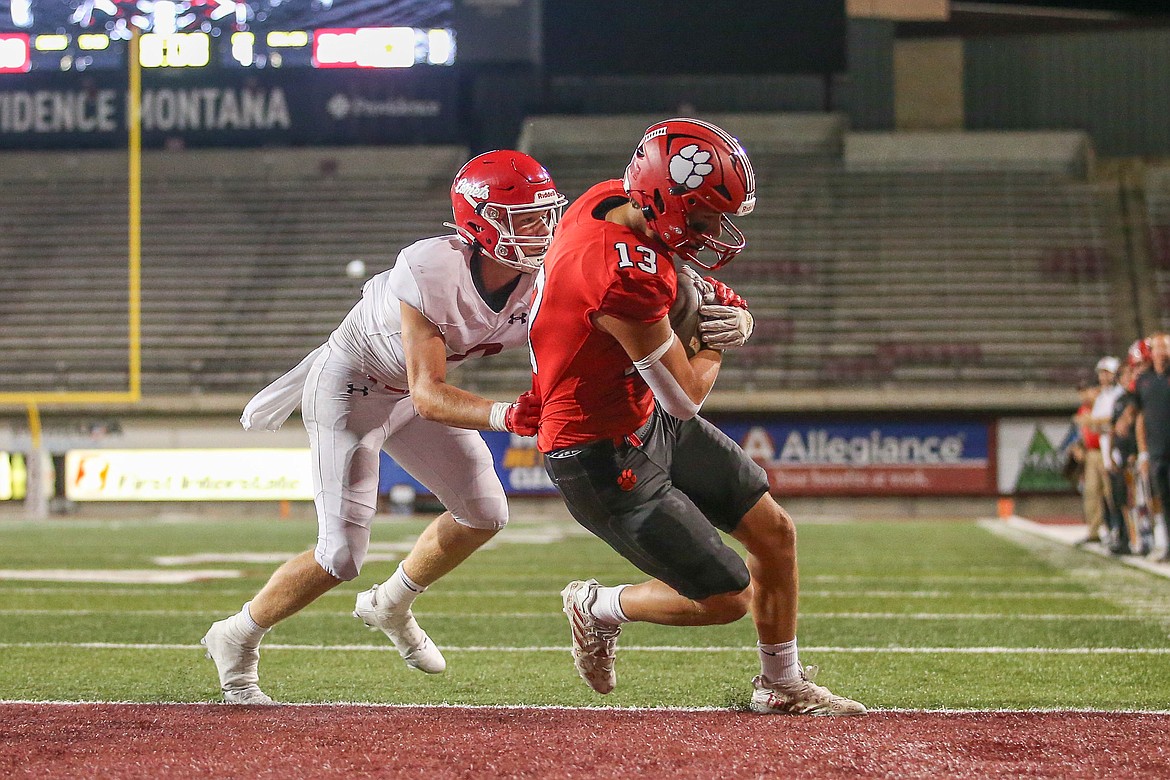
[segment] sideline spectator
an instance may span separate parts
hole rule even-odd
[[[1170,503],[1170,335],[1159,333],[1151,337],[1152,367],[1138,378],[1135,391],[1139,410],[1137,427],[1138,463],[1142,476],[1150,479],[1153,492],[1160,499],[1164,526],[1170,523],[1166,510]],[[1163,550],[1156,559],[1161,562],[1170,562],[1170,548]]]
[[[1083,499],[1083,513],[1089,534],[1077,544],[1080,545],[1100,541],[1099,529],[1103,521],[1099,489],[1096,494],[1096,501],[1090,501],[1090,470],[1093,463],[1097,464],[1094,473],[1101,471],[1100,435],[1089,426],[1093,406],[1099,394],[1099,385],[1086,381],[1077,385],[1080,404],[1073,418],[1079,434],[1075,447],[1080,451],[1081,469],[1080,488]]]
[[[1142,542],[1137,530],[1130,528],[1126,518],[1133,518],[1129,511],[1130,495],[1128,480],[1129,466],[1136,461],[1137,450],[1135,398],[1133,394],[1134,382],[1141,366],[1128,358],[1119,371],[1118,387],[1122,390],[1114,403],[1108,448],[1104,443],[1102,451],[1110,484],[1110,499],[1107,509],[1107,517],[1111,535],[1109,549],[1112,554],[1124,554],[1132,551],[1140,553]]]
[[[1116,357],[1105,356],[1098,361],[1095,368],[1098,381],[1098,392],[1086,424],[1096,436],[1098,448],[1087,446],[1086,451],[1084,500],[1086,521],[1089,525],[1089,538],[1085,541],[1095,541],[1100,535],[1100,529],[1113,502],[1107,460],[1112,449],[1111,440],[1114,407],[1117,399],[1125,391],[1116,381],[1120,363]],[[1111,544],[1112,539],[1103,541]]]

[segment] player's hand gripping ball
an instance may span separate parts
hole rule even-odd
[[[688,265],[683,265],[677,276],[677,291],[675,300],[668,314],[670,325],[684,346],[688,358],[694,355],[702,346],[699,330],[701,322],[700,311],[705,296],[713,292],[713,287]]]
[[[754,331],[754,320],[747,307],[747,302],[727,285],[713,278],[709,277],[704,280],[709,284],[709,291],[705,294],[699,309],[699,335],[704,345],[710,348],[720,350],[743,346]]]

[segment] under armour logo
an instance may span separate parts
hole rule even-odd
[[[369,388],[365,386],[357,386],[353,383],[348,383],[346,392],[352,396],[356,392],[360,392],[364,396],[368,396],[369,392]]]
[[[527,323],[528,317],[528,312],[522,312],[510,315],[508,322],[509,324],[522,323]]]

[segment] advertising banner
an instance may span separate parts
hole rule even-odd
[[[1044,418],[1005,418],[998,422],[997,436],[998,490],[1001,494],[1030,493],[1071,493],[1075,488],[1062,474],[1069,446],[1077,439],[1077,430],[1068,417]]]
[[[990,424],[981,422],[761,422],[730,419],[718,425],[767,470],[772,490],[778,496],[857,496],[992,495],[996,490],[994,465],[990,451]],[[307,448],[275,448],[267,449],[175,449],[73,450],[66,456],[66,496],[74,501],[185,501],[312,500],[310,462]],[[483,432],[506,494],[514,496],[548,496],[557,494],[544,469],[543,455],[535,449],[535,440],[501,432]],[[430,492],[383,452],[378,493],[389,496],[396,487],[424,495]]]
[[[313,500],[309,449],[182,449],[178,450],[74,450],[66,454],[66,498],[76,501],[211,501]]]
[[[141,110],[143,143],[147,148],[166,145],[211,146],[382,144],[442,144],[459,142],[457,83],[450,67],[376,72],[296,69],[247,72],[145,72]],[[86,73],[33,73],[0,78],[0,149],[33,148],[117,148],[126,146],[126,76],[115,71],[95,71]]]
[[[540,496],[558,494],[544,468],[543,455],[536,448],[536,439],[516,436],[505,432],[486,431],[481,433],[491,452],[496,471],[508,495]],[[420,494],[430,493],[428,489],[412,477],[386,454],[382,452],[380,470],[379,493],[387,496],[396,485],[408,485]]]
[[[767,471],[772,492],[779,496],[864,496],[987,495],[995,491],[989,444],[989,424],[982,422],[746,422],[730,420],[718,425]]]

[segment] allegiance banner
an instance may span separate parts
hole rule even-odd
[[[772,492],[778,496],[863,496],[990,495],[996,491],[990,443],[991,427],[987,422],[791,422],[754,422],[726,420],[717,425],[742,446],[747,453],[767,470]]]

